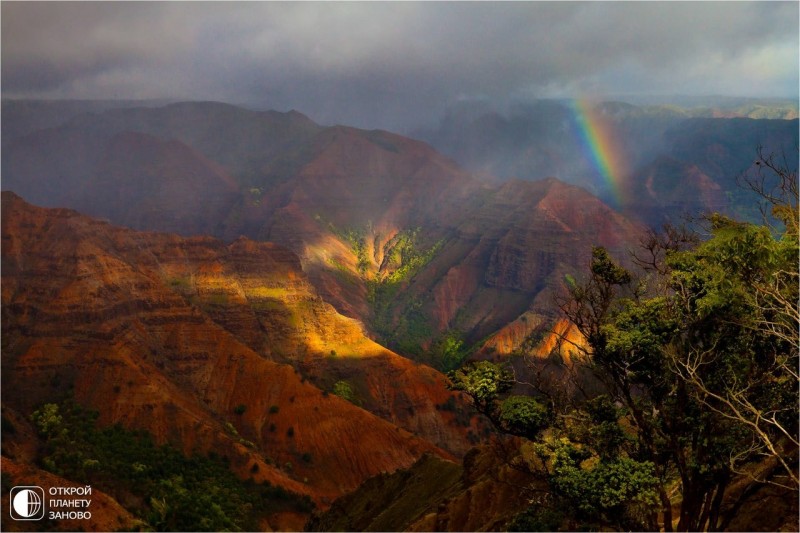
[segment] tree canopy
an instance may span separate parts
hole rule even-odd
[[[573,526],[652,530],[722,530],[734,516],[737,506],[722,507],[726,491],[737,476],[749,476],[753,483],[773,483],[797,492],[798,414],[798,257],[797,174],[776,165],[772,159],[759,157],[758,179],[747,182],[765,201],[767,216],[762,224],[740,222],[716,213],[705,217],[706,236],[669,226],[662,234],[652,233],[632,259],[634,267],[624,268],[603,248],[594,248],[588,277],[582,282],[567,278],[568,295],[559,305],[586,340],[575,348],[584,354],[575,364],[585,365],[602,385],[603,394],[545,410],[540,398],[501,397],[511,387],[505,368],[488,362],[474,363],[453,374],[454,387],[471,394],[477,407],[493,419],[500,429],[535,440],[539,461],[534,466],[546,477],[552,496],[540,512],[569,507]],[[678,505],[678,516],[673,517],[673,504]]]

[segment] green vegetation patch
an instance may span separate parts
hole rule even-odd
[[[420,246],[419,228],[400,232],[388,243],[384,246],[384,261],[382,266],[383,274],[379,277],[368,281],[368,300],[372,308],[371,328],[380,335],[383,343],[405,354],[422,355],[422,345],[430,340],[435,334],[431,326],[431,320],[423,306],[422,301],[414,297],[403,297],[402,290],[412,278],[434,259],[435,255],[443,248],[444,241],[439,241],[429,248],[425,249]]]
[[[338,227],[330,221],[325,221],[320,215],[316,215],[314,219],[325,225],[325,227],[341,240],[349,244],[352,252],[357,257],[357,271],[364,277],[371,264],[367,252],[367,248],[366,237],[368,230],[348,228],[344,229]],[[345,272],[349,272],[343,265],[339,264],[332,260],[334,267],[338,269],[343,268]]]
[[[334,384],[331,392],[337,396],[354,404],[360,406],[362,403],[356,392],[354,387],[348,381],[340,380]]]
[[[195,290],[193,278],[190,276],[176,276],[167,279],[167,283],[171,289],[185,296],[187,294]]]
[[[172,447],[156,445],[147,432],[127,430],[118,425],[102,428],[96,426],[97,413],[83,409],[72,401],[61,404],[46,404],[32,414],[32,421],[46,443],[40,459],[41,466],[50,472],[76,482],[89,484],[121,501],[129,502],[127,509],[146,523],[145,527],[160,531],[254,531],[259,529],[259,520],[273,513],[283,511],[310,512],[314,506],[308,498],[291,493],[280,487],[240,480],[229,469],[227,459],[216,455],[187,457]]]
[[[402,230],[383,246],[383,262],[377,276],[368,274],[373,263],[369,255],[368,236],[374,234],[370,223],[364,228],[341,228],[317,214],[314,219],[351,247],[351,251],[356,257],[358,275],[367,285],[367,298],[372,310],[370,326],[379,336],[382,343],[404,354],[419,356],[423,355],[423,347],[434,337],[435,332],[430,325],[431,321],[420,300],[403,292],[412,278],[431,262],[443,247],[445,241],[439,241],[428,247],[421,245],[421,228]],[[328,260],[332,270],[339,278],[351,285],[355,282],[346,266],[333,259]],[[447,368],[458,365],[447,361],[442,367]],[[380,239],[375,236],[375,248]]]
[[[395,283],[404,281],[410,278],[433,259],[443,245],[443,241],[439,241],[427,249],[423,249],[419,243],[420,228],[400,231],[384,248],[384,264],[392,271],[384,278],[387,283]]]

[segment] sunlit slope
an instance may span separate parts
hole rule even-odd
[[[232,468],[242,476],[269,481],[299,493],[307,493],[322,503],[358,486],[367,477],[410,464],[425,451],[451,457],[435,445],[312,384],[290,365],[274,362],[211,318],[205,307],[220,303],[211,292],[196,299],[186,292],[174,262],[202,272],[215,270],[215,263],[238,254],[240,264],[248,253],[244,241],[227,246],[210,238],[184,239],[173,235],[138,233],[108,225],[63,209],[47,210],[30,206],[14,195],[3,193],[3,403],[27,414],[42,403],[72,398],[100,412],[101,424],[121,422],[124,426],[149,430],[159,442],[170,442],[187,452],[213,452],[230,458]],[[281,274],[302,276],[292,253],[272,245],[256,244],[266,272],[272,263]],[[437,374],[421,369],[420,377],[408,376],[428,401],[449,396]],[[441,431],[443,444],[466,438],[463,427],[446,436],[450,420],[420,407],[420,415],[435,418],[417,426]],[[248,289],[255,298],[268,299],[273,289],[265,279],[261,289]],[[364,339],[354,346],[378,348]],[[415,424],[413,416],[405,418],[411,428]],[[384,408],[391,414],[391,402]]]
[[[254,240],[275,242],[293,250],[316,292],[342,314],[361,321],[372,338],[404,355],[439,364],[433,345],[450,335],[473,345],[529,312],[546,321],[552,320],[553,295],[566,275],[585,270],[592,245],[603,244],[622,257],[628,244],[637,240],[637,227],[586,191],[551,179],[534,182],[513,181],[493,186],[483,184],[425,143],[390,133],[343,127],[320,127],[299,113],[256,112],[216,103],[185,103],[156,108],[120,109],[78,116],[64,124],[13,139],[3,154],[4,188],[14,190],[33,203],[72,207],[125,226],[191,235],[207,234],[233,241],[242,235]],[[232,303],[242,299],[261,305],[269,295],[227,285],[224,276],[214,281]],[[320,352],[341,352],[307,327],[302,342]],[[250,331],[247,344],[258,351],[265,350]],[[237,320],[218,318],[233,329]]]

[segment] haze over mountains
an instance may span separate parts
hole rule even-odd
[[[299,112],[257,112],[221,103],[182,103],[110,109],[101,101],[91,113],[79,113],[93,104],[66,104],[55,114],[56,103],[4,101],[4,112],[16,118],[3,135],[3,187],[40,206],[65,206],[133,228],[234,239],[241,235],[282,244],[294,251],[322,296],[344,314],[362,320],[377,338],[405,352],[422,353],[449,331],[471,343],[487,337],[530,310],[535,316],[552,314],[552,296],[564,275],[581,271],[593,245],[603,244],[622,257],[644,227],[711,210],[756,217],[753,201],[736,181],[750,167],[758,146],[769,152],[790,154],[798,142],[797,119],[695,118],[692,114],[722,114],[716,111],[611,103],[581,104],[541,101],[506,115],[465,106],[447,116],[440,129],[425,135],[454,159],[442,156],[429,145],[384,131],[321,126]],[[581,116],[595,123],[595,141],[581,134]],[[600,158],[613,156],[626,165],[602,170]],[[63,122],[39,129],[44,116],[63,117]],[[746,107],[728,108],[728,114],[746,113],[759,105],[748,102]],[[775,114],[797,113],[778,105]]]
[[[582,186],[632,216],[656,225],[685,213],[706,209],[738,209],[748,202],[745,198],[731,203],[727,195],[739,196],[735,181],[752,163],[757,145],[767,153],[787,154],[791,161],[797,144],[797,102],[723,98],[684,98],[685,105],[657,103],[637,105],[616,101],[540,100],[497,111],[489,103],[465,102],[450,109],[436,129],[419,130],[413,133],[471,170],[491,180],[556,178]],[[603,164],[615,164],[615,168],[603,168]]]
[[[449,392],[443,373],[470,359],[506,359],[521,368],[521,355],[546,354],[559,334],[581,342],[562,320],[555,303],[568,278],[585,273],[594,246],[603,246],[624,263],[648,227],[712,209],[753,216],[753,201],[735,181],[751,164],[757,147],[790,153],[798,144],[797,118],[692,117],[678,109],[645,107],[609,102],[586,105],[584,112],[605,118],[628,155],[628,173],[610,189],[576,132],[574,106],[545,100],[507,114],[467,107],[449,114],[439,129],[421,133],[431,144],[386,131],[320,125],[300,112],[255,111],[218,102],[44,102],[4,100],[2,145],[3,407],[19,433],[4,445],[3,455],[32,468],[36,452],[21,444],[31,412],[43,404],[73,399],[100,412],[99,423],[143,430],[187,453],[221,454],[240,478],[268,482],[309,498],[322,510],[371,479],[363,489],[311,525],[318,528],[382,527],[472,529],[502,527],[526,506],[526,499],[497,480],[516,480],[517,473],[498,463],[490,448],[470,449],[492,439],[492,430],[460,394]],[[414,509],[412,515],[361,513],[362,521],[350,522],[348,507],[362,505],[364,494],[402,494],[400,509]],[[437,509],[420,506],[418,488],[428,477],[438,479]],[[299,528],[309,514],[265,517],[271,529]]]

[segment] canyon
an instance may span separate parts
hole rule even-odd
[[[451,129],[429,133],[430,141],[449,146],[452,160],[424,142],[385,131],[319,125],[300,112],[254,111],[222,103],[36,105],[3,100],[14,121],[2,123],[2,337],[3,473],[19,484],[54,483],[55,474],[42,469],[43,441],[30,419],[44,405],[73,401],[98,413],[98,425],[144,431],[186,455],[222,457],[239,479],[268,484],[313,502],[317,512],[280,512],[264,517],[264,530],[314,529],[500,530],[527,507],[527,494],[509,487],[535,482],[508,466],[506,459],[531,453],[519,439],[504,440],[463,394],[449,390],[447,372],[470,360],[508,361],[520,379],[556,351],[569,363],[560,341],[584,342],[557,309],[570,281],[586,276],[594,246],[602,246],[624,266],[649,229],[690,211],[695,214],[712,209],[753,216],[752,198],[734,188],[735,179],[752,159],[743,145],[762,137],[769,146],[797,143],[797,119],[776,121],[643,115],[634,108],[607,105],[632,137],[653,126],[649,139],[669,140],[669,154],[645,153],[635,170],[626,202],[615,209],[591,182],[551,177],[546,157],[567,158],[555,135],[533,152],[512,141],[493,152],[510,154],[512,172],[536,166],[543,174],[482,179],[500,168],[486,158],[481,135],[495,132],[499,143],[508,124],[498,115],[455,124],[467,130],[459,141]],[[110,495],[100,494],[94,530],[136,526],[138,519]],[[545,104],[537,111],[538,133],[545,136],[549,120],[563,120],[564,108]]]

